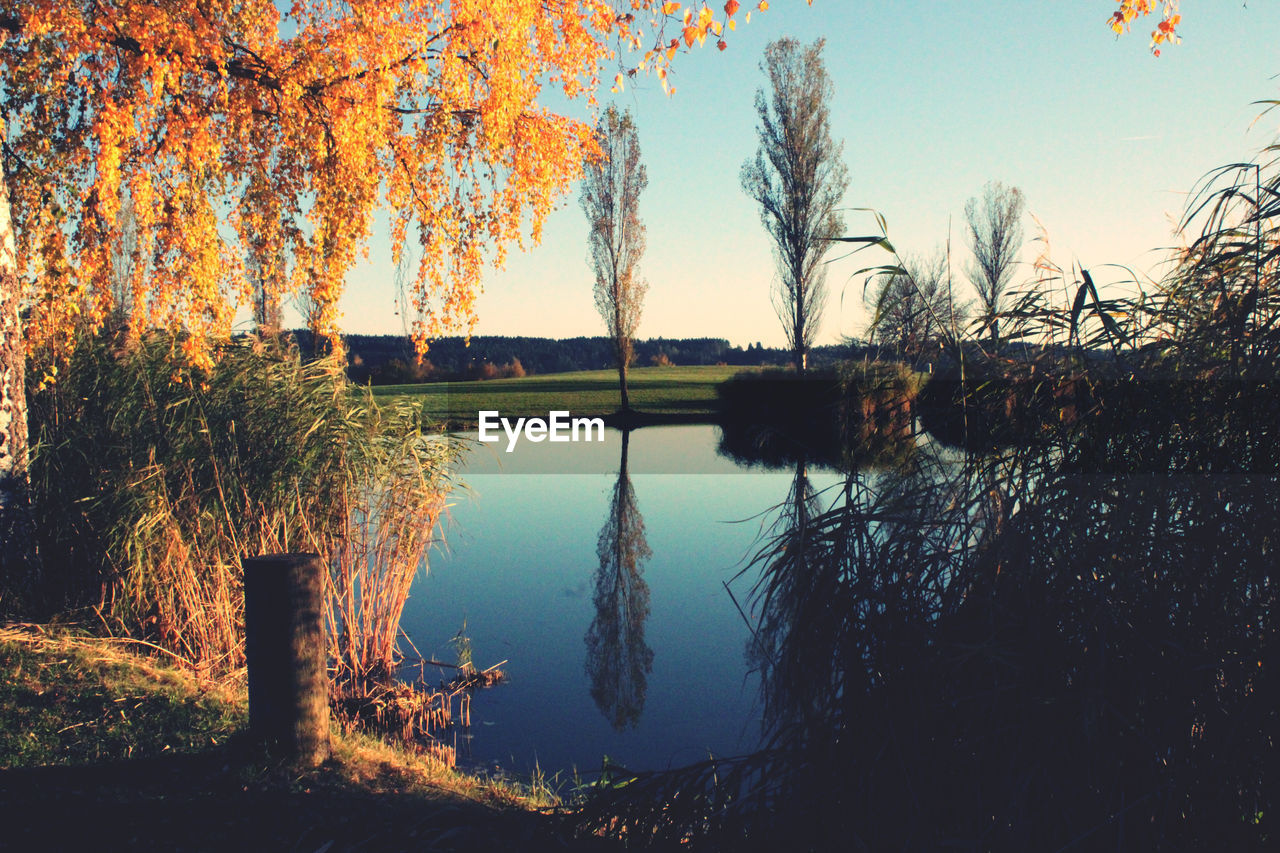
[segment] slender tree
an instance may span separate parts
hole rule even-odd
[[[254,324],[259,332],[275,332],[281,329],[284,296],[289,290],[289,247],[301,243],[301,236],[280,198],[274,193],[266,169],[258,169],[251,175],[239,205],[246,215],[252,216],[254,211],[261,211],[261,218],[271,226],[246,246],[245,269],[250,289]],[[303,314],[309,328],[315,328],[320,318],[318,311],[320,305],[305,288],[298,296],[298,301],[308,303],[312,310]],[[405,261],[405,253],[401,253],[401,261]]]
[[[761,67],[769,82],[768,91],[758,90],[756,97],[759,144],[756,156],[742,165],[741,186],[759,205],[762,222],[773,243],[779,278],[773,300],[799,373],[807,369],[807,356],[818,331],[826,297],[825,270],[821,261],[831,245],[829,241],[843,233],[843,218],[838,208],[848,184],[848,172],[842,160],[843,144],[831,139],[828,109],[834,90],[822,59],[823,39],[804,47],[796,39],[784,38],[768,44]]]
[[[1016,187],[1007,187],[998,181],[990,181],[984,186],[981,197],[970,198],[966,204],[965,214],[969,244],[975,258],[969,275],[978,295],[981,326],[990,330],[992,347],[999,346],[998,315],[1003,306],[1004,296],[1012,279],[1017,257],[1023,245],[1022,221],[1025,210],[1024,194]]]
[[[637,271],[645,246],[645,228],[638,214],[638,198],[647,185],[646,169],[642,162],[638,134],[632,117],[610,106],[597,125],[596,134],[601,156],[586,164],[580,200],[589,228],[589,262],[595,277],[594,293],[596,307],[605,323],[613,343],[614,357],[619,377],[621,406],[624,411],[630,409],[626,372],[634,355],[633,340],[640,318],[647,285]]]
[[[137,223],[132,197],[126,191],[122,199],[118,216],[119,232],[112,244],[110,253],[111,323],[119,328],[128,328],[137,309],[134,303],[134,268],[139,264]]]
[[[38,565],[32,537],[33,525],[29,502],[28,433],[25,387],[25,355],[20,306],[21,296],[7,183],[0,179],[0,585],[0,592],[14,592],[15,578],[22,574],[30,584],[35,582]],[[0,117],[0,132],[4,120]]]

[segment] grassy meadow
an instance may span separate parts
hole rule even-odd
[[[497,410],[505,417],[545,415],[552,410],[567,410],[575,416],[601,416],[616,413],[620,404],[617,373],[613,370],[597,370],[478,381],[380,386],[373,389],[377,398],[405,397],[422,403],[428,416],[456,428],[475,427],[479,410]],[[633,408],[646,414],[694,419],[713,417],[718,410],[716,385],[745,369],[737,366],[668,366],[630,369],[628,377]]]

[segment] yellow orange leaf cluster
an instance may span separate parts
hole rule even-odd
[[[668,68],[676,53],[712,39],[721,51],[742,7],[738,0],[688,3],[654,0],[295,0],[287,7],[272,0],[0,0],[0,111],[26,316],[28,345],[53,353],[66,348],[76,328],[97,328],[113,317],[136,329],[157,326],[187,329],[195,342],[225,331],[256,289],[305,303],[313,330],[329,337],[338,329],[337,305],[348,273],[365,251],[376,222],[388,221],[395,260],[413,259],[405,287],[417,341],[475,323],[475,301],[486,264],[501,264],[510,245],[538,239],[546,216],[596,150],[592,127],[542,106],[546,90],[592,100],[606,63],[619,63],[614,89],[639,72],[654,73],[669,93]],[[1155,9],[1155,0],[1122,0],[1112,24],[1120,29]],[[1163,0],[1159,43],[1176,37],[1173,0]]]
[[[628,50],[640,53],[640,59],[627,68],[629,74],[638,71],[655,72],[664,91],[671,95],[675,88],[669,86],[666,70],[682,47],[687,50],[702,45],[711,37],[720,52],[729,48],[726,33],[736,30],[738,13],[741,6],[740,0],[726,0],[718,11],[708,2],[686,4],[679,2],[655,2],[651,0],[631,0],[632,8],[651,12],[647,30],[635,29],[625,41]],[[765,0],[759,0],[756,7],[761,11],[767,10],[769,5]],[[744,19],[749,22],[751,12],[747,12]],[[806,0],[811,6],[813,0]]]
[[[1118,7],[1108,20],[1109,26],[1117,35],[1128,32],[1134,19],[1152,14],[1159,7],[1162,18],[1152,32],[1151,50],[1156,56],[1160,55],[1160,45],[1168,43],[1177,43],[1179,39],[1176,30],[1181,21],[1177,0],[1117,0]]]
[[[678,23],[687,48],[721,34],[740,4],[729,0],[719,17],[709,6],[650,0],[345,0],[294,0],[290,6],[267,0],[0,0],[0,115],[7,117],[7,176],[15,220],[29,346],[54,352],[66,347],[75,330],[122,318],[133,329],[161,326],[190,330],[193,342],[225,332],[256,289],[304,302],[316,333],[334,335],[345,277],[365,250],[376,221],[389,222],[395,259],[414,258],[406,286],[417,341],[475,323],[475,301],[486,264],[501,264],[510,245],[538,239],[544,219],[597,148],[591,126],[541,106],[546,90],[592,99],[606,62],[618,61],[626,75],[657,69],[661,80],[679,42],[663,31],[669,20]]]

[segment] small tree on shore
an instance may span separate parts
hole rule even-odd
[[[1003,307],[1003,298],[1012,279],[1015,263],[1023,244],[1022,220],[1025,210],[1025,201],[1021,190],[1016,187],[1007,187],[999,181],[990,181],[984,186],[981,197],[969,198],[965,208],[966,228],[970,247],[974,255],[974,263],[970,270],[970,277],[978,294],[980,317],[984,328],[989,328],[993,348],[999,345],[998,313]]]
[[[647,283],[638,275],[638,266],[645,247],[645,228],[638,215],[638,200],[647,183],[636,127],[629,113],[621,113],[611,105],[598,123],[596,131],[601,156],[586,164],[580,200],[589,225],[589,262],[595,277],[595,303],[612,339],[620,386],[621,409],[630,410],[626,371],[634,356],[633,339],[639,322]]]
[[[900,356],[914,360],[933,342],[945,337],[949,329],[962,321],[965,307],[956,305],[952,293],[945,254],[938,252],[928,257],[905,257],[898,271],[881,275],[871,296],[872,319],[869,325],[869,337],[873,342],[894,348]]]
[[[848,172],[842,160],[843,146],[830,137],[829,106],[834,90],[822,59],[823,39],[804,47],[796,39],[784,38],[768,44],[761,66],[770,84],[756,93],[759,145],[756,156],[742,165],[741,180],[744,191],[758,203],[762,222],[773,243],[779,276],[774,305],[784,329],[798,372],[803,373],[819,327],[826,296],[825,270],[821,263],[833,240],[843,232],[843,217],[837,210],[848,184]]]

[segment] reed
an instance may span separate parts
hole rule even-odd
[[[87,606],[114,632],[153,641],[198,669],[220,674],[243,666],[241,558],[250,554],[314,549],[330,560],[332,651],[340,675],[366,676],[390,670],[400,615],[412,579],[424,561],[443,502],[453,445],[442,436],[425,433],[417,410],[400,402],[384,409],[346,381],[340,358],[303,363],[294,347],[283,340],[248,338],[220,343],[212,370],[196,371],[181,357],[181,340],[159,332],[134,341],[107,337],[83,340],[56,384],[33,394],[33,490],[47,566],[43,603],[50,609]]]
[[[415,575],[424,568],[445,503],[447,473],[457,446],[444,437],[422,434],[416,406],[400,399],[382,408],[366,395],[352,406],[343,436],[351,440],[344,449],[343,480],[334,497],[329,523],[316,527],[303,518],[308,547],[328,556],[330,571],[328,624],[334,680],[359,690],[361,685],[392,681],[401,657],[398,645],[401,618]]]
[[[765,733],[759,752],[660,773],[633,773],[610,767],[574,816],[581,831],[622,836],[637,846],[681,845],[683,849],[1188,849],[1207,837],[1232,849],[1254,849],[1274,840],[1276,683],[1266,656],[1277,643],[1274,532],[1280,522],[1277,375],[1280,370],[1280,176],[1266,164],[1215,173],[1185,220],[1199,230],[1166,278],[1140,288],[1102,287],[1086,269],[1065,272],[1048,262],[1001,319],[1002,334],[1028,347],[986,353],[974,342],[950,344],[963,427],[988,384],[1003,376],[1040,415],[1062,411],[1055,390],[1069,383],[1072,403],[1087,401],[1073,417],[1036,417],[1036,439],[967,452],[927,441],[900,467],[850,473],[839,487],[814,495],[801,465],[750,568],[751,656],[761,673]]]

